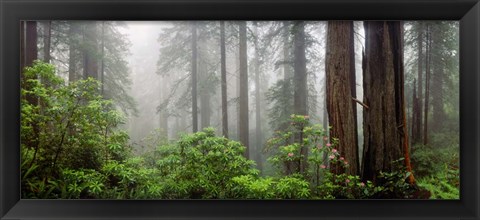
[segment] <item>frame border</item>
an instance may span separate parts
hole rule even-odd
[[[171,219],[216,219],[220,218],[239,219],[382,219],[480,219],[479,191],[480,179],[479,129],[480,115],[479,89],[480,81],[480,4],[478,0],[297,0],[115,0],[0,0],[0,148],[0,219],[119,219],[150,219],[154,218]],[[95,200],[32,200],[20,199],[19,144],[20,119],[19,96],[19,44],[19,20],[51,20],[49,19],[76,20],[275,20],[439,20],[460,20],[460,116],[461,200],[455,200],[307,200]]]

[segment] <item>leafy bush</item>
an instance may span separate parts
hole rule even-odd
[[[403,158],[392,162],[394,169],[390,172],[384,172],[380,171],[376,184],[377,188],[375,196],[377,198],[399,198],[406,199],[413,198],[414,194],[417,189],[413,186],[409,184],[406,180],[412,174],[405,169],[404,163],[404,159]]]
[[[459,163],[459,147],[436,147],[420,145],[415,145],[412,149],[412,164],[414,171],[415,176],[420,178],[435,175],[443,170],[445,164],[455,169],[458,169]]]
[[[99,83],[92,78],[71,82],[67,86],[61,78],[55,75],[55,69],[52,65],[36,61],[33,66],[25,68],[24,75],[21,82],[21,139],[22,161],[21,172],[29,175],[22,175],[22,196],[29,198],[52,198],[58,195],[42,194],[49,191],[55,194],[54,190],[59,188],[55,186],[62,176],[62,170],[76,170],[80,173],[84,170],[100,170],[104,163],[110,159],[121,160],[128,157],[130,149],[127,143],[128,135],[115,129],[124,119],[110,100],[104,100],[98,93]],[[61,195],[68,195],[62,192]]]
[[[239,142],[233,141],[223,137],[216,137],[212,128],[206,128],[203,131],[188,135],[184,135],[175,143],[173,147],[168,145],[162,146],[155,152],[160,159],[156,163],[158,171],[163,177],[166,190],[165,195],[168,198],[206,198],[210,199],[215,198],[231,198],[230,189],[232,178],[243,175],[258,175],[259,171],[253,168],[255,165],[254,161],[246,159],[243,155],[245,148]]]
[[[380,188],[375,187],[371,181],[362,182],[359,176],[355,176],[344,174],[334,174],[329,172],[325,174],[325,179],[322,184],[318,186],[318,199],[361,199],[372,198],[376,194],[377,194]]]
[[[234,193],[234,198],[259,199],[306,199],[310,197],[311,193],[309,187],[309,183],[303,179],[303,177],[299,175],[288,176],[276,179],[271,177],[261,178],[257,178],[251,175],[244,175],[242,176],[234,177],[232,190]]]

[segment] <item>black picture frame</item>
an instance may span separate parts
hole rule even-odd
[[[480,213],[479,191],[480,179],[479,129],[480,121],[479,95],[480,77],[480,4],[477,0],[296,0],[117,0],[0,0],[0,49],[0,219],[262,219],[462,219],[479,219]],[[259,200],[24,200],[20,199],[19,144],[20,119],[19,96],[19,46],[20,20],[460,20],[460,144],[461,148],[460,159],[461,181],[460,200],[333,200],[329,201],[303,200],[275,200],[271,201]]]

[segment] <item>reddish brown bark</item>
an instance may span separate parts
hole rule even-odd
[[[332,164],[331,171],[335,173],[341,173],[345,172],[352,175],[359,175],[359,170],[358,151],[355,102],[351,98],[355,96],[354,87],[355,89],[355,69],[353,39],[353,21],[328,21],[326,64],[326,78],[327,82],[326,86],[327,104],[329,123],[332,127],[330,131],[331,136],[340,139],[336,148],[350,165],[345,169],[341,166]]]
[[[362,176],[364,180],[371,180],[376,181],[379,171],[391,171],[395,168],[393,162],[405,156],[404,147],[409,143],[405,143],[407,137],[406,130],[406,122],[404,100],[404,85],[402,36],[402,24],[398,21],[366,21],[364,23],[366,38],[366,49],[364,59],[364,102],[369,108],[364,113],[364,150]]]

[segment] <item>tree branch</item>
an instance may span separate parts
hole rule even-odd
[[[367,109],[369,109],[369,107],[365,104],[359,100],[353,97],[352,96],[352,100],[356,102],[362,106]]]

